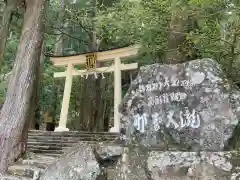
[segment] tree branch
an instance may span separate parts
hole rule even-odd
[[[73,21],[74,23],[79,25],[89,36],[90,39],[92,30],[90,28],[89,30],[84,26],[83,25],[81,22],[82,21],[77,22],[72,19],[71,18],[72,23]],[[69,10],[67,9],[64,9],[71,14],[73,16],[74,16],[76,15]]]
[[[67,33],[60,28],[56,27],[50,26],[51,28],[56,29],[62,33],[60,34],[63,34],[69,37],[77,40],[86,44],[88,44],[88,42],[86,41],[73,36]]]

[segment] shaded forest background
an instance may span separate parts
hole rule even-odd
[[[240,4],[239,0],[151,0],[147,1],[135,0],[51,0],[46,2],[44,16],[44,38],[41,49],[40,62],[37,69],[38,73],[32,95],[32,112],[30,127],[35,128],[36,122],[47,121],[46,114],[50,117],[49,121],[57,122],[59,118],[64,87],[64,78],[52,78],[54,73],[65,69],[53,67],[49,56],[55,55],[64,56],[89,52],[99,50],[105,50],[137,44],[141,44],[140,55],[123,62],[138,62],[140,66],[156,63],[179,63],[199,58],[209,57],[214,59],[223,65],[231,83],[236,85],[240,84]],[[113,74],[105,74],[105,79],[96,79],[90,76],[86,79],[81,77],[74,77],[70,103],[68,127],[73,130],[107,131],[109,126],[112,122],[113,112]],[[0,103],[4,104],[10,75],[14,73],[12,71],[16,56],[17,48],[21,45],[19,40],[21,35],[25,9],[27,3],[21,0],[0,0],[0,65],[1,69],[0,84]],[[125,94],[132,80],[136,76],[137,71],[122,72],[122,94]],[[110,66],[111,62],[103,64],[97,66]],[[85,67],[75,67],[79,69]]]

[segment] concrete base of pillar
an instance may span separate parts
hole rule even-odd
[[[113,127],[109,129],[109,132],[115,132],[119,133],[120,131],[120,129],[116,127]]]
[[[69,129],[68,128],[60,127],[56,127],[54,131],[57,132],[69,131]]]

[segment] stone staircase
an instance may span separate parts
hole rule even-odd
[[[74,146],[74,144],[80,141],[84,141],[90,144],[94,144],[100,142],[107,142],[112,143],[119,135],[118,133],[98,132],[99,133],[81,132],[74,131],[66,132],[59,132],[41,131],[31,130],[28,135],[27,150],[27,156],[23,159],[21,159],[17,162],[8,167],[7,173],[4,180],[28,180],[33,179],[37,180],[38,173],[41,173],[45,168],[56,160],[66,150],[70,147]]]
[[[63,151],[67,149],[70,147],[74,144],[80,141],[88,142],[89,144],[93,144],[97,142],[103,142],[105,141],[110,142],[115,140],[119,135],[118,133],[98,132],[99,133],[81,132],[76,131],[64,132],[60,132],[42,131],[38,131],[30,130],[28,136],[27,148],[28,152],[32,152],[36,154],[39,154],[49,156],[57,157],[65,152]]]

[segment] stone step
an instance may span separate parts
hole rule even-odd
[[[63,150],[64,149],[64,147],[60,147],[54,146],[56,147],[52,146],[34,146],[36,145],[32,146],[31,145],[29,146],[28,144],[27,148],[28,150],[31,149],[29,150],[33,149],[46,150],[56,150],[54,151]],[[65,148],[69,148],[71,146],[67,147],[66,146]]]
[[[28,138],[37,138],[35,137],[42,138],[81,138],[81,139],[93,137],[92,138],[108,139],[115,139],[119,136],[113,136],[97,135],[87,135],[71,136],[72,135],[66,136],[59,136],[43,135],[42,136],[36,135],[29,135]]]
[[[63,136],[67,135],[65,136],[71,135],[69,136],[78,135],[100,135],[119,136],[119,133],[105,132],[96,132],[80,131],[73,131],[61,132],[47,131],[31,130],[30,130],[28,134],[31,135],[42,135],[59,136]]]
[[[43,146],[47,146],[59,148],[64,147],[72,147],[73,145],[78,143],[79,142],[81,141],[70,142],[72,143],[60,142],[47,142],[41,141],[39,142],[29,142],[27,143],[27,147],[31,147],[35,146],[33,147]],[[86,142],[88,144],[93,144],[91,145],[98,144],[98,142],[94,141],[83,141]]]
[[[90,138],[88,137],[99,138],[114,139],[118,137],[119,136],[109,136],[95,135],[86,135],[72,136],[58,136],[44,135],[41,136],[37,135],[30,135],[32,136],[28,136],[28,138],[34,137],[45,138],[51,138],[49,137],[58,138]]]
[[[61,147],[67,147],[71,146],[75,143],[76,143],[75,141],[71,142],[59,142],[61,143],[57,142],[58,143],[54,142],[47,142],[41,141],[43,142],[35,141],[31,141],[29,142],[28,140],[27,145],[28,146],[46,146]]]
[[[83,136],[104,136],[117,137],[121,135],[118,133],[104,133],[98,132],[94,133],[88,132],[77,132],[79,131],[73,132],[55,132],[47,131],[44,131],[40,132],[29,132],[28,135],[31,136],[37,135],[40,136],[67,136],[65,137],[70,136],[76,136],[74,137]]]
[[[54,161],[58,158],[45,155],[39,154],[35,153],[37,154],[33,154],[35,155],[27,159],[34,160],[38,159],[43,160],[50,161]]]
[[[60,150],[56,150],[48,149],[50,150],[46,149],[33,148],[35,147],[31,148],[28,148],[27,150],[28,152],[37,153],[51,153],[62,154],[64,149],[69,149],[70,147],[63,148]]]
[[[64,140],[66,141],[62,140],[51,140],[37,139],[32,140],[34,139],[28,139],[27,144],[29,144],[34,143],[32,144],[37,143],[42,143],[57,144],[73,144],[79,142],[79,140],[74,140],[68,141]]]
[[[17,176],[18,175],[4,174],[0,176],[0,180],[32,180],[32,178]]]
[[[28,142],[27,147],[27,151],[29,152],[40,153],[44,153],[48,152],[51,153],[61,151],[59,152],[65,151],[71,147],[75,145],[72,142],[71,144],[69,143],[64,145],[60,143],[55,143],[53,144],[49,143],[47,144],[43,142],[39,143],[40,142],[36,142],[32,144],[29,144]],[[98,142],[94,142],[90,141],[91,142],[85,142],[88,143],[90,145],[94,145]]]
[[[38,136],[39,137],[104,137],[115,138],[119,137],[118,135],[114,135],[104,134],[106,135],[102,134],[65,134],[61,135],[51,134],[28,134],[28,137]]]
[[[27,144],[38,144],[53,145],[57,145],[68,146],[69,144],[73,145],[71,144],[80,142],[93,143],[98,143],[98,141],[87,141],[75,140],[67,141],[59,140],[61,141],[57,140],[48,141],[40,140],[39,141],[33,140],[29,140],[28,139]],[[112,141],[108,142],[111,143],[111,142]]]
[[[69,142],[55,141],[48,142],[42,141],[28,141],[27,144],[27,146],[45,146],[60,147],[69,147],[74,145],[75,144],[80,143],[78,142],[83,142],[89,144],[99,144],[99,141],[73,141]],[[106,142],[105,143],[113,144],[117,144],[119,143],[110,142]],[[100,142],[102,142],[101,140]]]
[[[26,159],[22,161],[22,164],[25,165],[32,165],[38,168],[44,169],[46,168],[54,162],[56,160],[47,160],[41,159],[43,160],[39,159]]]
[[[43,137],[36,136],[32,136],[27,138],[29,139],[27,140],[32,141],[41,140],[50,141],[54,140],[65,141],[114,141],[115,139],[116,138],[102,137],[89,137],[91,136],[87,137],[54,137],[48,136],[50,137],[41,136]]]
[[[41,156],[45,156],[53,158],[53,157],[56,158],[60,157],[62,154],[46,153],[34,153],[37,155]]]
[[[27,143],[27,147],[28,151],[32,152],[36,152],[36,150],[40,150],[53,151],[64,150],[69,148],[75,145],[74,144],[74,143],[62,143],[64,142],[58,143],[52,143],[50,142],[46,143],[43,141],[41,142],[37,142]],[[150,146],[151,151],[162,151],[166,150],[166,147],[160,145],[156,145],[151,147]],[[99,142],[91,141],[86,141],[86,143],[90,145],[94,145],[98,143]],[[109,143],[109,145],[119,145],[121,144],[113,143]],[[175,150],[174,147],[172,148],[173,152]],[[167,147],[170,148],[172,147]],[[78,142],[74,142],[76,143]]]
[[[40,172],[40,174],[43,170],[43,169],[35,167],[31,165],[16,165],[18,164],[10,166],[9,165],[7,172],[8,173],[12,175],[22,176],[24,177],[33,178],[33,176],[35,172],[36,170],[36,172]]]
[[[50,154],[60,154],[60,155],[64,153],[63,150],[48,150],[44,149],[32,148],[28,148],[27,151],[30,152],[36,153],[40,154],[38,153],[43,154],[47,153]]]

